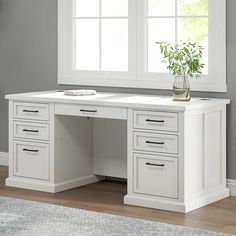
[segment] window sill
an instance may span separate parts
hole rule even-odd
[[[172,79],[159,81],[149,80],[139,80],[133,79],[135,80],[113,79],[108,79],[102,78],[104,79],[98,78],[100,79],[88,78],[80,78],[73,76],[59,76],[58,81],[59,84],[64,85],[77,85],[90,86],[113,87],[129,88],[154,89],[167,90],[171,90],[173,85],[173,81]],[[207,81],[203,82],[203,80],[200,81],[192,80],[191,79],[190,84],[191,91],[212,92],[220,92],[224,93],[227,92],[227,85],[224,83]]]

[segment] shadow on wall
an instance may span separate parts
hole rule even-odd
[[[2,27],[6,21],[4,20],[6,19],[5,15],[8,14],[9,14],[8,8],[9,9],[11,9],[12,5],[15,2],[12,0],[0,0],[0,26]],[[1,27],[0,29],[1,31]]]
[[[11,0],[12,1],[6,0],[0,0],[0,14],[1,14],[4,8],[3,9],[4,3],[4,1],[6,1],[8,6],[10,5],[8,4],[15,2]]]

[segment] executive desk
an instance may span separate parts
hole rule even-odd
[[[5,96],[9,101],[9,176],[6,181],[6,185],[23,188],[44,191],[52,193],[62,191],[98,181],[108,176],[127,178],[127,194],[124,198],[124,203],[134,205],[181,212],[187,212],[220,199],[229,196],[229,191],[226,187],[226,105],[231,101],[224,99],[208,99],[194,98],[189,102],[173,102],[171,97],[166,97],[132,94],[99,93],[93,96],[81,96],[77,97],[65,96],[62,91],[50,91],[10,95]]]

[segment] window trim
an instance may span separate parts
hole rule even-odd
[[[164,73],[148,73],[144,72],[144,23],[143,25],[145,0],[129,0],[129,72],[110,72],[88,71],[72,71],[73,60],[72,49],[73,41],[72,37],[73,33],[72,17],[73,1],[65,0],[58,0],[58,83],[66,85],[77,85],[100,86],[134,88],[157,89],[172,89],[174,76]],[[227,92],[226,77],[226,0],[209,0],[209,75],[202,75],[202,79],[196,80],[190,80],[191,91],[222,92]]]

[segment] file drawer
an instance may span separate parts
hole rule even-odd
[[[41,120],[49,120],[49,108],[48,104],[32,103],[26,103],[18,102],[14,102],[14,118],[20,119],[24,119]]]
[[[153,133],[139,132],[134,132],[134,149],[139,150],[157,152],[163,153],[178,154],[178,135],[160,134]]]
[[[139,111],[135,110],[134,113],[134,128],[139,129],[157,130],[160,131],[172,131],[177,132],[178,130],[178,114],[176,113],[166,112],[146,111]]]
[[[49,148],[48,144],[36,143],[30,142],[14,141],[14,175],[22,177],[39,179],[44,180],[48,180],[49,178]]]
[[[176,158],[157,156],[141,154],[134,154],[134,192],[144,194],[159,196],[161,197],[178,198],[178,159]]]
[[[14,121],[14,138],[34,139],[39,140],[49,140],[49,125],[47,124],[34,123],[26,122]]]

